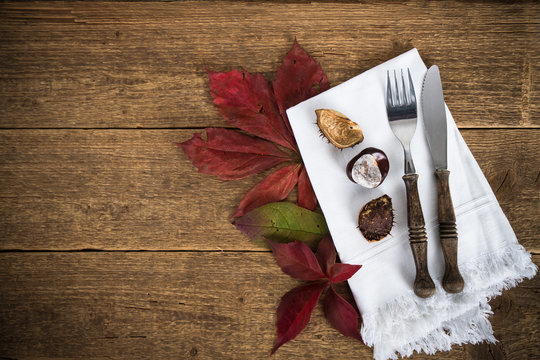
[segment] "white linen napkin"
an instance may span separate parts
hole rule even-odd
[[[444,271],[444,260],[438,237],[437,194],[434,169],[425,137],[421,109],[421,87],[426,68],[417,51],[413,49],[287,110],[289,119],[310,179],[342,262],[363,265],[362,269],[348,281],[363,319],[361,333],[366,344],[374,347],[374,358],[378,360],[412,355],[413,351],[431,353],[450,350],[452,344],[475,343],[483,341],[496,342],[488,317],[492,313],[488,300],[526,278],[532,278],[537,270],[528,253],[518,242],[488,183],[460,134],[448,109],[448,168],[450,172],[450,187],[456,214],[459,240],[458,253],[459,266],[467,286],[461,294],[448,294],[442,289],[441,282]],[[435,295],[427,299],[418,298],[412,291],[415,269],[408,238],[405,186],[402,179],[404,169],[403,148],[388,125],[385,103],[386,71],[409,67],[418,99],[418,124],[412,143],[412,157],[419,175],[418,186],[428,237],[429,270],[437,287]],[[366,139],[360,145],[340,151],[321,137],[316,122],[315,109],[332,109],[341,112],[360,125]],[[357,228],[357,215],[363,204],[386,193],[392,198],[395,217],[395,224],[390,235],[378,242],[368,244]],[[389,158],[390,170],[386,179],[377,189],[367,189],[350,181],[345,173],[346,163],[363,149],[371,146],[383,150]]]

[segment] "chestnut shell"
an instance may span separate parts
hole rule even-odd
[[[363,133],[359,125],[352,121],[345,115],[335,110],[329,109],[317,109],[315,112],[317,116],[317,124],[323,136],[327,138],[330,143],[339,149],[351,147],[363,141],[364,138]]]
[[[389,161],[386,155],[382,150],[372,147],[368,147],[363,150],[349,161],[346,168],[346,172],[348,177],[351,181],[356,183],[353,177],[353,168],[357,160],[364,155],[368,154],[373,156],[376,162],[378,167],[381,174],[381,179],[379,183],[376,187],[380,185],[385,179],[388,174],[389,170]]]
[[[360,211],[358,217],[358,227],[364,237],[370,242],[379,241],[388,235],[393,227],[394,217],[391,198],[386,194],[378,198],[372,200],[365,204]]]

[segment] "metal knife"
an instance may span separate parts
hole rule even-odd
[[[439,68],[434,64],[428,70],[425,76],[422,89],[422,109],[427,141],[429,146],[435,170],[435,175],[437,180],[438,202],[439,235],[445,261],[445,271],[442,284],[444,289],[450,293],[460,293],[464,287],[464,281],[459,271],[457,259],[458,237],[454,209],[449,187],[449,177],[450,173],[447,168],[447,126],[446,113]]]

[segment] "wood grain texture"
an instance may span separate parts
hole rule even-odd
[[[268,357],[274,338],[275,309],[281,296],[298,283],[280,272],[270,254],[251,243],[228,220],[245,192],[263,178],[263,174],[239,181],[223,181],[198,173],[174,143],[188,140],[196,129],[226,124],[211,103],[206,70],[225,71],[242,67],[249,71],[263,73],[270,81],[295,37],[321,64],[333,86],[416,46],[427,65],[439,64],[447,103],[523,246],[534,253],[533,260],[539,265],[540,145],[540,41],[540,3],[533,1],[394,1],[364,2],[351,1],[243,1],[131,2],[0,2],[0,358],[19,359],[93,358],[98,359],[259,359]],[[416,355],[412,359],[514,359],[539,358],[538,294],[540,286],[538,277],[493,299],[493,324],[498,344],[466,345],[434,356]],[[321,359],[370,358],[372,350],[331,330],[318,306],[307,329],[295,340],[279,349],[275,359]],[[341,289],[350,302],[352,297],[343,283]]]
[[[223,181],[209,175],[199,174],[184,154],[172,143],[189,139],[194,131],[184,130],[2,130],[0,137],[0,249],[40,250],[100,249],[209,250],[259,250],[228,221],[243,195],[265,175],[258,175],[239,181]],[[540,227],[537,217],[540,198],[538,176],[540,172],[538,161],[540,155],[539,130],[462,130],[464,137],[488,179],[520,240],[529,250],[539,251],[537,239]]]
[[[300,283],[281,273],[269,252],[257,253],[126,253],[1,253],[0,259],[4,269],[0,273],[0,356],[10,358],[77,358],[81,357],[127,359],[139,358],[260,359],[267,357],[275,339],[275,311],[281,295]],[[540,304],[537,300],[540,281],[537,277],[493,300],[494,314],[492,321],[499,343],[492,345],[510,359],[534,358],[540,356],[538,322]],[[309,325],[296,339],[280,348],[274,359],[322,359],[367,358],[371,356],[371,350],[352,339],[341,336],[325,321],[320,304],[315,310]],[[485,345],[455,347],[452,351],[431,356],[417,355],[411,359],[485,359]],[[540,264],[540,256],[534,256],[535,263]]]
[[[538,222],[538,210],[540,206],[540,165],[538,161],[540,148],[540,132],[536,130],[522,131],[515,132],[502,130],[494,131],[462,131],[463,136],[471,151],[481,168],[521,243],[534,253],[540,253],[540,245],[537,240],[540,229],[536,229]],[[522,220],[525,224],[519,225]]]
[[[447,101],[460,127],[540,127],[537,79],[540,68],[539,16],[540,4],[536,2],[525,3],[448,1],[441,3],[420,1],[364,2],[329,2],[299,3],[192,1],[168,3],[110,3],[106,2],[32,3],[0,3],[0,128],[141,128],[199,127],[225,124],[211,104],[205,69],[222,71],[243,67],[251,72],[261,72],[272,80],[276,69],[295,37],[322,65],[333,86],[415,46],[428,65],[436,63],[440,68]]]

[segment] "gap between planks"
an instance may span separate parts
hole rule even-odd
[[[220,125],[218,126],[212,125],[206,126],[173,127],[105,127],[101,128],[97,127],[64,127],[60,128],[54,127],[35,127],[15,128],[11,127],[1,128],[0,126],[0,131],[37,130],[54,130],[52,131],[61,130],[94,130],[92,131],[101,130],[112,130],[110,131],[119,130],[203,130],[210,127],[215,128],[223,128],[239,130],[238,128],[226,125]],[[506,126],[506,127],[497,125],[492,127],[458,126],[458,130],[539,130],[540,126]]]
[[[254,250],[250,249],[242,250],[219,249],[211,250],[185,249],[172,249],[168,250],[150,249],[100,249],[27,249],[29,250],[21,249],[0,249],[0,253],[76,253],[86,252],[90,253],[94,252],[105,253],[135,253],[139,252],[158,253],[270,253],[272,250]]]
[[[221,250],[200,250],[194,249],[188,250],[184,249],[160,250],[143,249],[139,250],[121,249],[104,250],[102,249],[80,249],[58,250],[36,249],[25,250],[21,249],[1,249],[0,253],[72,253],[81,253],[85,252],[90,253],[96,252],[103,253],[270,253],[271,250]],[[528,250],[531,255],[540,255],[540,250]]]

